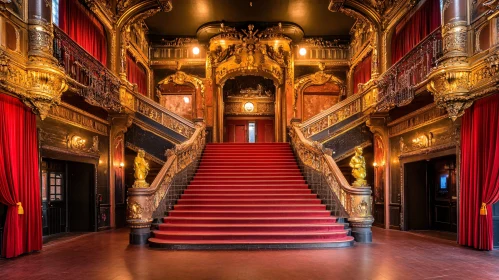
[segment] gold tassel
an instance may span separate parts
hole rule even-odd
[[[480,210],[480,215],[485,216],[487,216],[487,204],[482,202]]]
[[[23,215],[24,214],[24,210],[22,206],[22,204],[23,203],[19,202],[16,204],[18,207],[18,213],[19,215]]]

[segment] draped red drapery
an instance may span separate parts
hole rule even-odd
[[[91,55],[98,60],[105,66],[107,65],[107,44],[105,31],[103,26],[94,15],[89,12],[85,7],[76,0],[60,0],[59,5],[59,28]]]
[[[127,54],[127,77],[129,82],[133,84],[137,84],[138,92],[142,94],[143,95],[147,95],[147,75],[145,69],[134,60],[132,56],[128,53]]]
[[[461,131],[461,156],[460,189],[460,205],[459,244],[469,246],[483,250],[489,250],[493,249],[492,204],[499,202],[499,94],[477,101],[463,116]],[[486,209],[487,215],[480,215],[482,203],[486,203]]]
[[[0,203],[8,205],[2,244],[2,256],[9,258],[37,250],[42,250],[41,202],[39,180],[36,117],[29,108],[16,98],[0,93]],[[24,213],[20,214],[21,206]]]
[[[398,24],[392,37],[391,44],[391,62],[394,64],[410,51],[432,32],[441,25],[440,2],[439,0],[427,0],[410,18]]]
[[[358,84],[360,83],[364,83],[368,82],[371,78],[371,63],[372,61],[371,54],[370,54],[365,58],[356,66],[353,74],[354,90],[353,89],[354,94],[358,93]]]

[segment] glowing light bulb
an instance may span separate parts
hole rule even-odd
[[[119,168],[123,168],[125,166],[124,162],[120,162],[119,166],[121,167]]]
[[[300,48],[299,53],[301,56],[305,56],[307,52],[308,51],[304,48]]]
[[[183,99],[186,104],[190,103],[190,101],[189,97],[185,96],[184,98],[183,96]]]
[[[192,50],[194,55],[198,55],[200,53],[200,49],[198,47],[194,47]]]

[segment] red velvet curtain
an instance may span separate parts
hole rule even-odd
[[[432,32],[441,25],[440,0],[427,0],[410,18],[398,24],[393,35],[391,43],[391,62],[394,64],[410,51]]]
[[[4,94],[0,94],[0,203],[8,206],[2,245],[2,255],[8,258],[15,257],[24,253],[41,250],[42,246],[41,203],[39,179],[36,116],[22,102],[15,98]]]
[[[463,116],[461,132],[460,202],[459,244],[469,246],[483,250],[489,250],[493,249],[492,204],[499,202],[499,94],[477,101]],[[483,202],[486,206],[481,210]]]
[[[98,60],[105,66],[107,65],[107,44],[105,31],[103,26],[94,15],[89,12],[85,7],[76,0],[60,0],[59,7],[59,28],[65,32],[66,34],[91,55]]]
[[[138,92],[142,94],[143,95],[147,95],[147,75],[145,70],[143,67],[136,63],[132,56],[128,53],[127,54],[127,77],[129,82],[133,84],[137,84],[138,90]]]
[[[354,91],[353,89],[354,94],[358,93],[358,84],[360,83],[364,83],[368,82],[371,78],[371,65],[372,61],[371,54],[370,54],[360,62],[355,68],[353,75],[354,87]]]

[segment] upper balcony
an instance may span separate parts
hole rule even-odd
[[[427,83],[428,78],[432,71],[437,65],[439,60],[442,56],[442,32],[440,27],[428,36],[408,53],[379,77],[378,82],[378,88],[379,90],[377,111],[387,111],[394,107],[399,107],[409,104],[413,100],[415,95]]]
[[[114,111],[120,111],[122,107],[120,103],[120,96],[119,92],[120,84],[120,80],[105,66],[87,52],[56,26],[54,26],[53,54],[59,64],[66,72],[70,89],[74,91],[81,96],[88,102],[93,105],[99,106]]]

